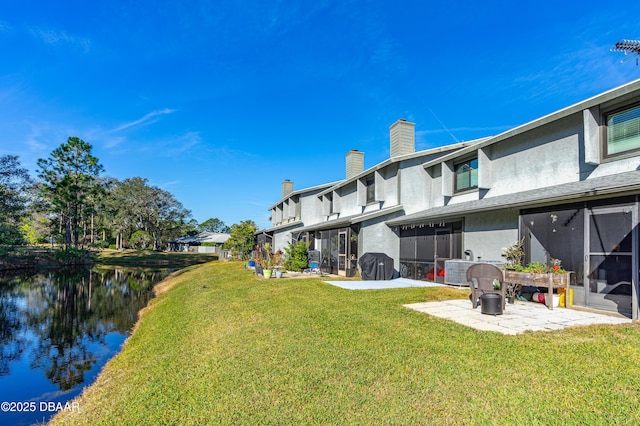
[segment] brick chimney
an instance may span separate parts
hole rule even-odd
[[[286,197],[293,192],[294,187],[294,183],[288,179],[285,179],[282,183],[282,198]]]
[[[390,153],[391,157],[399,156],[415,152],[415,123],[409,122],[404,119],[399,119],[390,126]]]
[[[346,154],[346,180],[360,173],[364,170],[364,152],[353,149]]]

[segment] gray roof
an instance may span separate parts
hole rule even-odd
[[[361,178],[375,171],[383,169],[391,164],[420,157],[439,154],[446,155],[453,155],[447,153],[456,152],[470,146],[474,146],[488,139],[488,137],[484,137],[475,140],[432,148],[426,150],[416,151],[411,153],[389,158],[349,178],[336,182],[335,184],[319,193],[318,196],[322,196]]]
[[[351,223],[357,223],[362,222],[379,217],[402,211],[404,207],[401,205],[393,206],[376,210],[358,215],[356,217],[352,218]]]
[[[172,242],[182,244],[201,244],[206,242],[209,243],[216,243],[221,244],[225,242],[230,238],[230,234],[224,233],[203,232],[197,235],[181,237],[177,239],[170,241]]]
[[[277,202],[267,209],[272,210],[289,198],[296,195],[301,195],[315,191],[319,191],[324,189],[330,187],[334,186],[337,182],[332,182],[310,187],[304,188],[297,190],[293,191],[282,198]]]
[[[402,211],[403,209],[402,205],[398,205],[363,213],[342,217],[322,222],[309,225],[301,228],[297,228],[292,231],[296,232],[304,232],[320,230],[332,229],[349,226],[353,224]]]
[[[297,228],[293,231],[298,232],[306,232],[311,231],[331,229],[349,226],[351,225],[351,219],[352,219],[360,215],[352,215],[350,216],[341,217],[334,219],[325,221],[300,228]]]
[[[282,230],[298,226],[302,226],[303,222],[299,220],[298,221],[281,224],[273,227],[261,229],[255,232],[254,235],[273,232]]]
[[[554,203],[562,203],[583,200],[600,196],[625,195],[640,192],[640,171],[634,171],[605,176],[548,187],[514,193],[432,208],[419,212],[403,216],[386,222],[390,226],[414,223],[426,220],[460,216],[470,213],[511,208],[531,207]]]

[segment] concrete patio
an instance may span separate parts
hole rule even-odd
[[[326,283],[346,289],[353,290],[376,290],[398,288],[442,286],[441,284],[425,281],[421,281],[404,278],[397,278],[392,280],[325,280]]]
[[[480,307],[473,309],[469,300],[450,300],[438,302],[426,302],[403,305],[411,309],[441,318],[451,320],[463,325],[479,330],[498,332],[507,335],[515,335],[530,331],[551,331],[563,329],[567,327],[601,324],[631,324],[631,319],[613,314],[605,314],[587,311],[559,307],[552,310],[548,309],[545,305],[531,302],[517,302],[513,304],[508,304],[502,315],[492,315],[482,314]]]
[[[540,303],[518,301],[514,304],[507,304],[503,314],[494,316],[481,313],[481,308],[472,309],[470,299],[450,300],[438,302],[426,302],[403,305],[411,309],[441,318],[450,320],[478,330],[498,332],[507,335],[515,335],[530,331],[553,331],[575,326],[581,326],[601,324],[631,324],[632,320],[619,314],[557,307],[552,310]],[[398,288],[443,286],[437,283],[401,278],[391,280],[368,281],[364,280],[325,280],[329,284],[351,290],[376,290]]]

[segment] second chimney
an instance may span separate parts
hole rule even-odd
[[[415,152],[415,123],[409,122],[404,119],[400,119],[390,126],[390,153],[391,157],[399,156]]]
[[[346,180],[361,173],[364,169],[364,153],[357,150],[353,149],[346,154]]]
[[[294,187],[294,183],[288,179],[285,179],[282,183],[282,198],[286,197],[293,192]]]

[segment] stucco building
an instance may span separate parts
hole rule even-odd
[[[283,182],[283,197],[271,208],[273,227],[262,234],[271,236],[277,249],[292,241],[304,239],[320,252],[327,272],[349,275],[355,272],[357,259],[365,252],[383,252],[394,259],[395,275],[424,280],[444,281],[444,261],[469,255],[486,260],[500,260],[504,248],[524,237],[527,261],[547,261],[551,258],[561,259],[564,269],[573,271],[574,304],[617,312],[638,319],[639,224],[640,166],[640,79],[491,137],[423,151],[415,151],[414,124],[400,119],[390,127],[390,159],[364,170],[363,153],[353,150],[346,154],[346,174],[344,180],[298,191],[284,191],[289,181]]]

